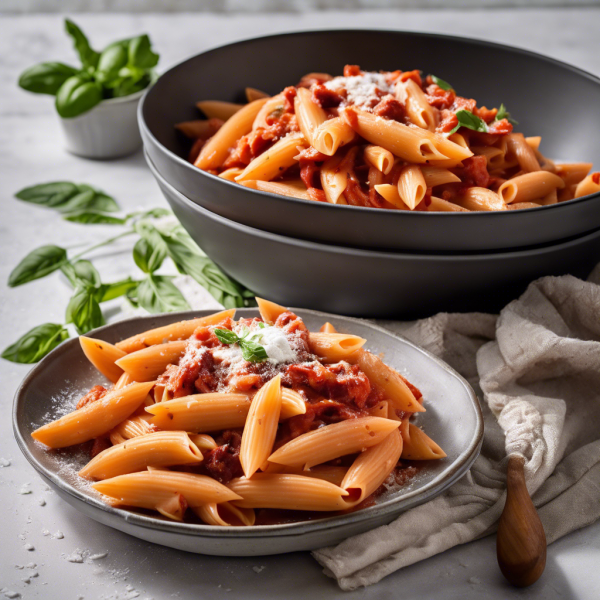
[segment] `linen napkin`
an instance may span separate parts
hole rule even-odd
[[[600,284],[600,270],[598,266],[587,282],[568,276],[543,278],[532,283],[522,296],[505,307],[498,317],[481,313],[461,314],[442,314],[412,323],[380,322],[384,327],[401,334],[445,360],[471,383],[481,401],[485,422],[485,434],[481,453],[468,473],[443,495],[403,514],[390,524],[348,539],[338,545],[312,552],[326,574],[336,579],[344,591],[375,583],[392,572],[458,545],[494,532],[505,502],[505,474],[508,455],[517,454],[524,456],[526,482],[543,524],[549,543],[572,531],[590,524],[600,517]]]

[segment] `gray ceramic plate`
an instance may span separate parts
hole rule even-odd
[[[369,350],[383,354],[386,361],[408,377],[423,391],[427,409],[417,421],[447,452],[447,458],[426,464],[407,487],[381,495],[376,505],[350,514],[291,524],[266,526],[221,528],[202,525],[177,523],[126,510],[112,508],[103,503],[97,493],[75,475],[87,459],[83,456],[74,456],[69,450],[49,452],[31,438],[31,432],[40,425],[73,409],[76,399],[102,378],[85,359],[77,338],[64,342],[32,369],[18,390],[15,399],[13,413],[14,432],[21,451],[46,482],[67,502],[93,519],[144,540],[196,553],[230,556],[265,555],[312,549],[336,543],[348,537],[390,522],[403,511],[430,500],[444,491],[466,472],[479,453],[483,434],[483,421],[478,401],[472,389],[462,377],[439,359],[404,339],[366,322],[307,310],[296,311],[311,330],[329,321],[342,332],[351,332],[366,338]],[[210,314],[212,310],[136,318],[106,326],[91,333],[94,337],[114,342],[142,331],[178,320]],[[256,309],[240,309],[237,315],[252,316],[257,314]]]

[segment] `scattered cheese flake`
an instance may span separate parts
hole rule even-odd
[[[263,566],[255,566],[251,568],[253,569],[253,571],[257,573],[260,573],[267,567]]]
[[[90,560],[92,561],[99,560],[105,558],[108,554],[108,552],[105,552],[101,553],[97,553],[90,556],[89,557]]]
[[[33,569],[37,567],[37,564],[33,562],[29,562],[31,563],[27,563],[26,568],[31,569]]]
[[[13,599],[21,597],[21,594],[18,592],[10,590],[4,588],[0,591],[3,592],[6,598]]]
[[[83,551],[79,549],[75,549],[70,555],[65,556],[65,558],[68,562],[75,563],[82,563],[84,562]]]
[[[30,494],[33,492],[29,488],[30,483],[26,483],[22,485],[23,486],[19,489],[18,493],[22,495],[25,495]]]
[[[24,546],[24,548],[28,551],[33,551],[35,550],[34,546],[30,543],[26,543]]]
[[[49,530],[45,529],[42,530],[42,535],[45,536],[50,536],[51,534],[51,532]]]
[[[0,468],[9,467],[11,464],[11,460],[9,459],[4,458],[0,458]]]
[[[38,500],[38,504],[42,507],[46,505],[46,502],[44,498],[39,498]]]
[[[470,577],[468,581],[469,583],[473,584],[477,584],[481,583],[481,580],[479,578],[475,577]]]
[[[56,539],[62,539],[64,538],[64,534],[60,531],[58,531],[52,536]]]

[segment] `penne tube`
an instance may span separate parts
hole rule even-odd
[[[233,505],[243,508],[270,508],[288,510],[331,511],[343,510],[348,507],[343,498],[348,495],[346,491],[327,481],[313,477],[293,474],[257,473],[252,479],[240,478],[234,479],[227,484],[231,490],[243,498],[235,501]]]
[[[534,208],[538,208],[542,205],[537,203],[529,202],[525,202],[523,203],[514,203],[507,205],[507,209],[510,210],[518,210]]]
[[[217,176],[219,177],[226,180],[234,182],[236,177],[242,173],[244,169],[238,168],[229,168],[224,171]]]
[[[369,352],[361,349],[353,356],[348,358],[348,362],[352,364],[357,364],[367,376],[371,382],[383,392],[385,397],[390,403],[390,419],[395,410],[407,412],[425,412],[425,409],[417,399],[397,371],[385,364],[380,358]]]
[[[161,344],[171,341],[188,339],[198,327],[205,326],[215,325],[228,318],[234,318],[235,314],[235,309],[228,309],[207,316],[189,320],[181,321],[161,327],[143,332],[117,343],[116,347],[128,353],[134,352],[156,344]]]
[[[320,152],[328,156],[333,156],[339,148],[349,143],[355,139],[356,135],[355,131],[340,117],[334,117],[323,122],[313,133],[313,141],[311,145]]]
[[[154,432],[156,429],[149,423],[150,415],[146,414],[141,415],[136,415],[124,420],[109,432],[109,437],[113,446],[133,438]]]
[[[250,87],[246,87],[245,90],[246,97],[248,102],[253,102],[253,101],[265,98],[270,98],[270,95],[262,91],[255,88]]]
[[[433,460],[443,458],[447,456],[445,452],[430,438],[419,428],[411,423],[408,423],[408,436],[404,435],[403,445],[401,458],[408,460]]]
[[[539,148],[541,141],[541,136],[531,136],[529,137],[525,137],[526,142],[531,148],[535,150],[539,150]]]
[[[508,151],[513,154],[522,170],[526,172],[535,172],[540,170],[540,165],[533,149],[526,141],[522,133],[512,133],[505,136]]]
[[[166,401],[146,407],[146,411],[152,415],[150,423],[160,429],[167,430],[183,430],[196,433],[201,432],[212,432],[226,429],[239,428],[245,425],[251,401],[247,395],[234,393],[205,393],[182,397]],[[299,393],[284,389],[282,395],[281,420],[306,412],[306,405]]]
[[[562,178],[566,186],[568,186],[580,183],[586,176],[592,168],[592,163],[568,163],[564,164],[556,164],[556,174]]]
[[[306,147],[307,143],[301,133],[291,133],[277,142],[270,148],[252,160],[242,173],[235,178],[236,181],[241,182],[248,180],[256,180],[269,181],[280,175],[288,168],[297,162],[295,158],[298,152],[298,147]]]
[[[294,108],[299,128],[308,144],[314,147],[315,133],[318,127],[327,120],[327,113],[318,105],[311,100],[311,92],[305,88],[298,88],[294,103]]]
[[[456,175],[447,169],[443,168],[426,165],[420,167],[421,172],[425,182],[426,187],[434,187],[440,185],[451,183],[460,182],[460,178]]]
[[[217,445],[215,441],[210,435],[204,434],[189,434],[189,437],[193,444],[195,444],[201,452],[206,452],[217,448]]]
[[[547,205],[556,204],[558,201],[558,196],[557,191],[558,190],[554,189],[548,193],[545,197],[537,201],[536,200],[536,204],[543,205]],[[529,204],[531,203],[527,203],[525,204]]]
[[[377,169],[384,174],[389,174],[395,163],[395,159],[392,153],[384,148],[379,146],[369,145],[364,149],[364,157],[366,162]]]
[[[202,148],[199,155],[194,164],[197,167],[204,170],[211,169],[216,169],[221,166],[228,156],[230,148],[235,145],[240,138],[250,132],[254,121],[259,111],[268,99],[260,99],[246,105],[228,119],[212,138],[211,137]]]
[[[557,175],[544,170],[531,173],[527,173],[510,179],[504,182],[498,189],[498,194],[506,204],[516,202],[520,203],[524,202],[528,202],[545,197],[549,193],[557,188],[561,189],[565,187],[565,182]]]
[[[343,168],[343,161],[344,157],[340,155],[336,155],[327,160],[323,165],[320,172],[320,178],[322,187],[328,202],[334,204],[338,204],[344,197],[344,191],[347,185],[348,175],[347,169]]]
[[[374,186],[374,189],[388,202],[396,207],[401,210],[411,210],[407,204],[406,205],[400,196],[398,186],[390,184],[379,184]]]
[[[370,408],[368,410],[369,415],[372,416],[384,418],[389,418],[389,405],[387,401],[382,401]]]
[[[351,334],[333,333],[311,332],[309,335],[309,347],[312,353],[329,362],[336,362],[343,360],[357,351],[366,343],[366,339]]]
[[[157,469],[122,475],[94,483],[92,487],[102,494],[108,497],[108,503],[113,506],[128,506],[156,510],[165,516],[181,520],[186,504],[193,508],[209,503],[219,503],[242,499],[239,495],[214,479],[208,476]],[[179,502],[184,510],[173,510],[174,499],[178,501],[178,496],[182,496],[185,502]]]
[[[414,163],[424,163],[428,161],[454,159],[460,161],[471,156],[472,152],[448,140],[440,135],[418,127],[411,127],[392,120],[382,118],[366,111],[351,108],[347,108],[340,112],[345,122],[349,125],[361,136],[372,144],[380,146],[388,150],[401,159]]]
[[[169,364],[177,364],[182,356],[185,352],[188,341],[182,340],[153,345],[126,355],[117,361],[117,365],[132,377],[136,381],[144,382],[156,380],[165,370]]]
[[[124,388],[110,391],[98,401],[93,402],[35,430],[31,435],[37,441],[42,443],[51,448],[61,448],[85,442],[105,434],[131,415],[143,402],[154,383],[133,383]]]
[[[115,384],[112,390],[121,389],[134,382],[133,378],[127,373],[123,372],[123,373],[119,379]]]
[[[494,146],[473,146],[471,149],[475,155],[482,156],[486,158],[488,169],[492,170],[501,169],[504,163],[505,153],[502,149]]]
[[[274,113],[283,113],[285,106],[285,99],[282,93],[267,99],[260,109],[253,122],[252,126],[252,130],[255,130],[260,127],[264,128],[268,127],[267,118]]]
[[[139,471],[145,471],[148,466],[160,467],[178,465],[197,464],[203,460],[202,453],[191,441],[187,434],[182,431],[159,431],[140,436],[109,448],[99,453],[79,472],[79,476],[87,479],[102,480]]]
[[[354,499],[355,504],[359,504],[373,493],[387,478],[397,464],[403,451],[403,439],[400,432],[396,429],[380,443],[369,448],[357,456],[340,485],[344,489],[349,492],[350,497]]]
[[[333,325],[329,322],[325,322],[321,327],[319,331],[325,333],[337,333],[337,331]]]
[[[579,183],[577,185],[574,196],[576,198],[593,194],[600,193],[600,173],[596,172],[591,174],[586,177]]]
[[[283,181],[272,181],[250,180],[240,181],[241,184],[247,187],[261,191],[268,192],[289,197],[299,198],[305,200],[312,200],[305,185],[301,180]]]
[[[268,457],[272,452],[280,416],[282,400],[281,381],[281,375],[279,374],[261,387],[252,400],[244,426],[239,455],[240,462],[245,476],[250,479],[262,465],[266,464]]]
[[[208,100],[206,101],[201,101],[196,103],[197,108],[201,110],[206,115],[207,119],[216,118],[226,121],[242,109],[245,105],[217,100]]]
[[[113,383],[117,383],[125,371],[114,363],[127,354],[126,352],[111,344],[102,340],[94,339],[80,335],[79,339],[81,347],[85,355],[88,359],[96,368],[102,374]]]
[[[215,134],[223,123],[222,119],[210,119],[206,120],[198,120],[183,122],[176,124],[175,128],[189,138],[195,140],[201,139],[205,140]]]
[[[452,134],[450,134],[447,138],[447,139],[460,146],[467,149],[472,150],[469,145],[469,144],[465,138],[461,133],[456,132]]]
[[[430,203],[427,209],[430,212],[470,212],[465,208],[449,201],[437,197],[431,196]]]
[[[272,326],[277,320],[280,315],[288,311],[288,309],[282,306],[270,301],[266,300],[262,298],[256,297],[256,300],[260,314],[264,322]]]
[[[211,503],[201,505],[192,509],[199,518],[206,524],[217,526],[251,526],[255,524],[256,517],[253,509],[244,508],[240,508],[228,502],[219,504]]]
[[[412,210],[422,201],[427,190],[427,185],[419,165],[408,165],[402,168],[398,181],[398,189],[399,195],[403,202]]]
[[[337,486],[340,486],[349,468],[341,466],[321,465],[308,470],[296,469],[289,467],[284,467],[286,471],[291,473],[324,480]]]
[[[400,425],[399,421],[374,417],[362,417],[346,420],[333,424],[324,426],[299,436],[282,446],[269,457],[269,462],[307,469],[345,455],[356,453],[379,443]]]
[[[495,192],[486,188],[478,187],[471,187],[464,191],[456,200],[462,207],[472,211],[492,211],[505,210],[506,208],[503,198]]]
[[[397,81],[395,87],[395,97],[404,105],[407,115],[411,122],[419,127],[434,132],[439,122],[439,110],[430,105],[421,87],[412,79],[408,79],[405,81]]]

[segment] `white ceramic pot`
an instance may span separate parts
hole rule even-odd
[[[66,147],[69,152],[86,158],[107,159],[126,156],[138,150],[142,143],[137,122],[137,109],[139,101],[146,89],[137,93],[123,97],[105,100],[90,110],[77,117],[67,119],[60,118],[65,137]]]

